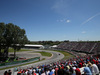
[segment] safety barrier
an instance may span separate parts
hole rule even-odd
[[[32,58],[20,61],[16,61],[5,63],[0,63],[0,66],[12,65],[22,63],[33,61],[38,60],[40,60],[40,57],[34,57],[36,58]]]

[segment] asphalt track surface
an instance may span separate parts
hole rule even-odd
[[[33,66],[34,67],[45,64],[45,65],[48,64],[61,60],[64,56],[62,53],[54,51],[50,50],[52,51],[44,50],[32,50],[34,51],[29,51],[19,52],[15,53],[18,55],[16,56],[27,58],[40,57],[40,59],[45,58],[45,60],[38,62],[26,65],[17,67],[18,68],[19,68],[23,69],[28,67],[29,68]],[[49,52],[53,55],[50,57],[43,56],[39,53],[34,53],[37,52],[39,51],[42,52],[40,51]],[[3,75],[4,71],[7,70],[7,71],[10,69],[5,69],[5,70],[0,70],[0,75]],[[12,69],[12,75],[15,75],[13,71],[14,69],[15,68],[10,68],[11,71]],[[8,66],[4,66],[0,68],[2,68],[12,66],[16,66],[14,65],[10,65]],[[19,65],[21,64],[17,64],[15,65]],[[10,54],[12,54],[11,52]],[[59,56],[59,54],[60,54],[60,55]]]

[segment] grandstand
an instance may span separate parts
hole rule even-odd
[[[72,51],[80,52],[91,53],[96,54],[100,53],[100,43],[98,42],[65,42],[60,44],[59,44],[57,48],[58,49]]]
[[[75,57],[70,58],[68,59],[64,59],[57,61],[56,60],[51,63],[45,64],[46,63],[33,67],[35,66],[28,67],[24,69],[18,68],[14,68],[17,70],[14,70],[16,74],[14,75],[84,75],[88,72],[85,72],[85,69],[90,67],[88,66],[91,64],[96,66],[96,68],[98,71],[96,72],[89,70],[90,71],[90,75],[99,75],[100,73],[100,68],[97,66],[100,65],[100,58],[98,57],[96,57],[92,55],[89,53],[93,53],[96,54],[100,52],[100,43],[98,42],[64,42],[62,43],[57,46],[51,46],[53,47],[59,49],[57,50],[62,50],[70,53],[74,55]],[[24,47],[29,48],[33,48],[35,47],[38,48],[36,47],[41,48],[45,48],[41,45],[25,45]],[[88,53],[91,55],[85,55],[81,56],[76,53],[79,52],[83,52]],[[6,74],[7,71],[3,72]],[[9,74],[9,71],[8,72]]]

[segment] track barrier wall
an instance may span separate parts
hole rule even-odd
[[[1,66],[12,65],[22,63],[33,61],[38,60],[40,60],[40,57],[34,57],[36,58],[32,58],[20,61],[16,61],[5,63],[0,63],[0,68]]]

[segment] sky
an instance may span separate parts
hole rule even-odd
[[[75,41],[81,40],[84,41],[100,41],[100,0],[0,0],[0,22],[9,23],[13,23],[14,25],[18,25],[20,28],[25,29],[26,33],[27,36],[30,41],[46,41],[50,40],[55,41],[62,41],[66,40]]]

